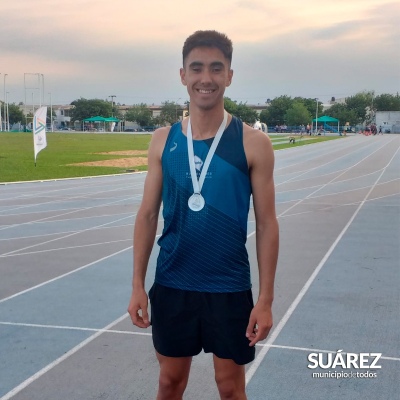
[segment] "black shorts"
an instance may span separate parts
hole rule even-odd
[[[168,357],[187,357],[199,354],[202,349],[207,353],[211,352],[220,358],[234,360],[237,364],[242,365],[253,361],[255,356],[255,347],[249,347],[249,339],[245,336],[250,314],[253,307],[252,290],[230,293],[208,293],[182,290],[166,287],[155,283],[149,292],[149,297],[151,305],[151,320],[154,346],[157,352]]]

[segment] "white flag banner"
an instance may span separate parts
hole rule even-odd
[[[39,152],[47,146],[46,135],[46,127],[47,107],[45,106],[38,109],[35,114],[33,120],[33,132],[34,148],[35,166],[36,164],[36,157]]]

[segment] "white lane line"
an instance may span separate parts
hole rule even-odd
[[[29,185],[29,183],[43,183],[41,182],[24,181],[26,182],[17,182],[22,184],[21,185],[14,192],[11,189],[5,192],[5,194],[12,197],[12,199],[33,199],[45,197],[50,197],[71,196],[71,192],[82,191],[82,182],[77,182],[72,185],[64,186],[59,185],[57,189],[52,189],[45,185]],[[93,190],[93,192],[86,192],[85,196],[101,193],[107,193],[122,189],[127,187],[127,182],[113,179],[109,179],[109,182],[105,185],[104,181],[102,182],[85,182],[84,185],[85,189]],[[134,187],[141,184],[141,180],[138,184],[137,179],[134,181],[129,181],[128,185],[130,185]],[[3,197],[0,201],[5,201],[10,200],[10,197]],[[51,187],[55,186],[53,179],[48,181],[52,183]],[[28,187],[26,191],[23,190],[27,185]],[[59,193],[61,192],[68,192],[66,193]]]
[[[293,346],[275,345],[261,344],[257,344],[257,346],[281,349],[290,350],[301,351],[313,353],[331,353],[335,354],[338,350],[327,350],[312,348],[306,348]],[[400,361],[400,358],[392,357],[382,356],[379,358],[392,361]],[[342,351],[341,354],[345,354],[350,353],[349,351]]]
[[[8,297],[1,299],[0,298],[0,303],[1,303],[31,291],[58,280],[91,266],[97,263],[119,254],[127,250],[132,249],[133,246],[131,245],[119,251],[113,253],[107,256],[101,258],[78,268],[61,275],[58,276],[52,279],[46,281],[27,289],[20,292],[14,294]],[[157,236],[156,234],[156,239],[160,237],[161,236],[159,233]]]
[[[338,204],[326,206],[321,206],[315,205],[314,209],[306,211],[290,213],[278,218],[285,218],[297,216],[299,215],[315,213],[320,211],[333,210],[339,208],[359,205],[361,203],[361,199],[360,201],[351,202],[351,203]],[[369,203],[374,202],[378,200],[389,198],[395,196],[399,196],[400,193],[396,193],[394,194],[390,194],[378,197],[372,197],[366,200],[366,203]],[[400,202],[395,206],[400,207]],[[284,203],[279,203],[282,204]]]
[[[79,245],[63,247],[50,249],[40,250],[36,251],[19,253],[13,254],[4,255],[0,255],[0,258],[16,257],[21,256],[37,254],[44,253],[59,251],[69,250],[73,249],[84,248],[102,245],[106,245],[111,244],[124,242],[128,241],[132,241],[131,237],[130,239],[123,239],[111,241],[104,242],[100,242],[83,245]]]
[[[0,242],[5,241],[15,241],[30,238],[28,239],[35,238],[39,238],[49,236],[62,235],[71,233],[75,233],[82,232],[79,230],[73,230],[69,231],[62,231],[54,233],[47,233],[35,235],[23,236],[14,237],[2,238],[1,237]],[[99,227],[98,229],[99,231],[103,230],[127,227],[127,226],[132,227],[132,226],[131,222],[127,224],[115,225],[116,226]],[[118,215],[124,215],[128,213],[124,213],[122,214],[115,214]],[[57,222],[61,222],[63,220],[61,220]],[[109,216],[111,215],[106,215]],[[76,218],[72,219],[73,220]]]
[[[313,171],[321,169],[323,167],[327,166],[331,164],[336,164],[340,159],[352,156],[353,152],[351,152],[338,157],[337,157],[322,164],[318,164],[317,166],[301,171],[295,176],[277,184],[276,186],[279,186],[283,184],[290,183],[294,181],[296,182],[298,178],[302,177],[304,175],[308,174]],[[365,159],[365,157],[359,161],[355,164],[346,168],[343,168],[335,171],[337,174],[341,171],[345,172],[352,168],[356,165],[358,164]],[[377,148],[375,152],[379,150],[384,147],[386,144],[385,142],[381,147]],[[373,154],[374,154],[374,152],[367,156],[368,157]],[[293,172],[289,174],[291,175],[297,172]],[[374,146],[371,145],[370,147],[375,147],[375,143]],[[341,177],[342,174],[337,175]],[[329,175],[331,174],[333,173],[329,173]],[[280,175],[283,176],[285,175]]]
[[[351,142],[352,147],[349,147],[349,143],[344,143],[340,141],[329,141],[318,143],[313,149],[315,154],[313,154],[311,159],[308,155],[311,149],[307,147],[299,147],[292,149],[297,151],[290,154],[288,150],[293,150],[291,149],[284,149],[287,151],[284,153],[279,153],[283,156],[287,156],[285,161],[279,161],[282,162],[290,163],[291,161],[289,157],[294,156],[298,159],[300,158],[302,160],[289,165],[282,166],[275,169],[276,172],[289,168],[304,164],[305,162],[309,163],[310,161],[314,162],[322,157],[324,158],[331,155],[339,152],[345,150],[363,149],[369,145],[368,143],[363,147],[360,146],[360,143],[355,143]],[[329,143],[329,147],[322,150],[327,150],[325,153],[321,154],[320,147],[324,147],[324,145]],[[299,151],[307,152],[307,156],[306,160],[302,159]],[[338,146],[333,147],[334,144]],[[288,175],[284,173],[283,175]]]
[[[305,200],[320,200],[341,194],[347,194],[351,192],[364,191],[371,186],[365,186],[358,188],[354,189],[350,189],[346,191],[342,191],[321,195],[310,197]],[[340,204],[339,202],[340,200],[335,199],[335,205],[330,205],[326,207],[328,209],[343,206],[359,204],[361,201],[355,201],[353,202]],[[366,201],[372,201],[376,199],[384,198],[394,196],[400,194],[400,189],[398,192],[385,195],[378,197],[372,197]],[[290,199],[292,200],[278,201],[277,200],[276,205],[283,205],[293,203],[300,200],[294,199]],[[388,182],[379,183],[376,187],[378,189],[382,186],[386,185]],[[297,213],[292,213],[290,215],[294,215]],[[6,239],[0,239],[0,240],[8,240]],[[317,203],[316,204],[317,207]]]
[[[78,177],[58,178],[38,180],[24,181],[5,182],[1,182],[0,185],[5,185],[3,186],[12,185],[26,184],[43,183],[49,182],[70,181],[79,180],[92,179],[103,178],[116,177],[121,176],[119,177],[124,177],[128,175],[132,175],[134,176],[138,174],[143,174],[148,172],[146,171],[140,171],[136,172],[128,173],[114,174],[104,175],[86,176]],[[104,183],[95,183],[99,185]]]
[[[324,154],[317,154],[317,156],[310,159],[307,157],[299,162],[291,165],[275,169],[274,174],[278,177],[283,178],[287,176],[292,176],[288,181],[288,182],[309,173],[309,172],[319,168],[330,164],[342,158],[345,158],[354,155],[355,151],[360,152],[365,150],[371,147],[375,147],[377,145],[369,143],[365,146],[361,147],[357,144],[352,147],[347,147],[327,152]],[[292,169],[293,166],[296,166],[297,170],[290,171],[286,172],[281,170]],[[308,167],[310,160],[312,164],[317,164],[317,166],[312,168]],[[346,154],[342,154],[345,150]],[[328,158],[328,162],[324,161]],[[293,176],[293,175],[298,174],[300,175]],[[336,155],[340,153],[340,156]],[[330,157],[334,157],[331,160]],[[340,169],[337,171],[340,172]],[[331,172],[330,174],[335,173]]]
[[[340,174],[337,176],[333,178],[328,182],[308,195],[304,198],[298,201],[290,207],[280,214],[280,216],[284,215],[285,214],[292,209],[303,202],[304,201],[313,197],[317,193],[321,190],[334,182],[338,178],[342,175],[344,174],[351,169],[360,164],[367,159],[387,145],[388,143],[385,143],[374,151],[363,158],[353,165],[346,169]],[[375,188],[376,184],[385,171],[388,165],[382,169],[381,173],[373,186]],[[394,139],[392,139],[389,143],[390,144]],[[391,162],[394,156],[393,156],[389,163]],[[398,150],[397,150],[395,154],[396,154]]]
[[[259,353],[254,361],[246,373],[246,387],[261,364],[271,346],[272,345],[303,298],[320,271],[338,244],[349,228],[370,195],[379,181],[381,177],[400,149],[398,147],[395,153],[387,164],[385,169],[381,173],[374,184],[370,189],[346,225],[338,236],[316,268],[299,293],[267,340],[265,344],[266,344]]]
[[[4,302],[21,295],[29,292],[36,289],[53,282],[75,273],[91,266],[95,264],[103,261],[109,258],[119,254],[123,252],[132,248],[132,245],[123,249],[111,254],[96,260],[92,262],[77,268],[64,274],[60,275],[56,277],[29,288],[2,299],[0,299],[0,303]]]
[[[139,332],[127,331],[115,330],[104,328],[100,329],[70,326],[37,324],[21,323],[0,321],[0,325],[9,326],[13,326],[33,328],[54,329],[67,330],[82,331],[86,331],[104,333],[125,334],[129,335],[152,336],[152,333],[146,332]],[[127,313],[123,315],[124,318],[129,317]]]
[[[36,247],[56,241],[64,239],[81,233],[90,231],[95,230],[98,228],[102,227],[130,218],[135,217],[135,215],[130,215],[125,217],[124,217],[102,224],[98,225],[73,233],[68,234],[63,236],[52,239],[32,245],[21,248],[5,253],[1,254],[2,257],[6,256],[25,250],[35,247]]]
[[[125,335],[140,336],[147,336],[151,337],[152,333],[148,332],[144,332],[121,330],[106,329],[104,328],[100,329],[70,326],[60,325],[34,324],[27,323],[23,323],[0,321],[0,325],[7,326],[25,327],[29,328],[52,329],[82,331],[117,334]],[[330,353],[335,354],[338,350],[331,350],[311,348],[300,347],[294,346],[276,345],[272,344],[270,345],[257,343],[256,346],[261,347],[267,347],[286,350],[292,350],[313,353]],[[395,357],[381,356],[381,360],[382,359],[393,361],[400,361],[400,358]],[[340,353],[345,354],[349,353],[349,351],[343,351]],[[126,312],[123,317],[127,318],[129,316]]]
[[[115,204],[125,201],[131,200],[141,195],[136,195],[109,202],[107,202],[103,204],[81,208],[55,215],[53,215],[36,220],[16,224],[8,225],[1,227],[0,226],[0,230],[4,230],[7,229],[21,226],[26,225],[28,225],[45,221],[49,219],[67,215],[75,213],[82,211],[86,211],[92,209],[109,206]],[[49,202],[49,204],[53,204],[58,202],[51,203],[53,202]]]
[[[344,179],[333,183],[348,183],[352,181],[357,181],[363,178],[370,177],[374,175],[377,175],[384,168],[381,168],[366,174],[362,174],[355,177]],[[345,169],[340,169],[342,170],[336,170],[335,173],[330,173],[319,175],[317,176],[319,177],[309,177],[302,179],[300,179],[289,183],[295,183],[297,184],[302,183],[316,179],[321,179],[319,178],[327,177],[330,175],[334,175],[344,170]],[[321,183],[320,185],[304,186],[303,188],[297,189],[289,189],[289,191],[305,189],[307,189],[322,185]],[[284,192],[286,191],[288,190],[284,190]]]
[[[70,202],[74,200],[85,199],[90,199],[95,200],[99,198],[96,197],[92,198],[91,196],[107,193],[114,192],[122,192],[129,191],[133,190],[125,185],[120,188],[112,189],[113,190],[104,191],[104,190],[92,193],[88,193],[81,195],[70,196],[72,197],[66,196],[58,200],[54,200],[38,203],[31,203],[19,206],[11,209],[7,208],[6,210],[0,212],[0,213],[7,212],[15,210],[25,209],[27,208],[41,206],[49,204],[66,203]],[[103,197],[99,199],[104,199]],[[121,193],[118,194],[121,195]]]
[[[107,330],[111,328],[126,318],[126,313],[124,315],[112,322],[108,325],[101,331],[96,332],[91,336],[67,352],[65,354],[46,366],[36,373],[17,386],[9,392],[3,396],[0,400],[8,400],[10,399],[42,376],[62,362],[70,357],[88,344],[94,340],[103,333],[103,330]]]

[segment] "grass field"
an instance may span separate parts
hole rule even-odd
[[[71,132],[65,133],[47,133],[47,147],[38,154],[36,168],[34,162],[33,138],[31,133],[0,132],[0,183],[90,176],[122,173],[147,170],[147,165],[138,165],[134,167],[104,166],[92,166],[70,165],[85,162],[92,162],[108,160],[117,160],[128,156],[124,155],[100,154],[98,153],[125,151],[147,151],[151,138],[151,134],[122,134],[112,133],[108,134],[78,133]],[[329,137],[317,137],[298,139],[295,144],[289,144],[287,137],[277,136],[272,136],[271,139],[275,149],[312,144],[312,143],[340,138],[339,136]],[[137,158],[136,165],[142,161],[139,155],[130,155],[127,157]]]

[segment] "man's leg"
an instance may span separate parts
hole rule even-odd
[[[233,360],[227,359],[221,359],[214,355],[215,378],[218,388],[221,400],[246,400],[247,398],[245,392],[245,366],[236,364]]]
[[[192,359],[192,357],[167,357],[156,352],[157,357],[160,365],[159,388],[157,398],[157,400],[182,400],[183,394],[186,388],[188,380]]]

